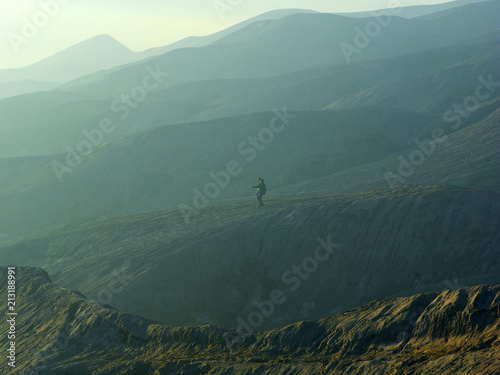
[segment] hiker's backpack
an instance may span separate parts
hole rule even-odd
[[[263,183],[262,182],[259,190],[262,196],[264,196],[266,193],[267,189],[265,184]]]

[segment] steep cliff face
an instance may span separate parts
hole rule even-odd
[[[500,283],[500,231],[500,193],[492,191],[443,187],[405,187],[392,190],[384,189],[357,194],[298,199],[268,199],[266,207],[257,209],[253,201],[210,206],[191,216],[188,224],[179,210],[105,218],[65,228],[48,236],[5,248],[0,257],[1,263],[44,267],[56,283],[73,288],[100,302],[168,324],[181,325],[212,324],[231,328],[243,327],[248,331],[274,328],[305,319],[318,319],[376,299],[433,291],[454,290],[464,286]],[[272,312],[260,310],[274,299]]]
[[[373,302],[365,306],[317,321],[306,321],[271,331],[249,334],[207,326],[174,328],[166,326],[98,304],[73,291],[52,284],[47,274],[41,269],[24,267],[16,269],[18,311],[16,338],[16,367],[11,370],[3,360],[0,364],[1,373],[50,375],[71,374],[163,374],[252,375],[265,373],[296,375],[339,374],[372,374],[376,373],[399,374],[494,374],[500,372],[500,285],[482,286]],[[7,268],[0,268],[0,287],[7,288]],[[7,322],[0,322],[0,335],[6,336],[8,328]],[[6,313],[6,294],[1,294],[1,312]],[[0,340],[0,350],[5,353],[9,346],[6,340]]]

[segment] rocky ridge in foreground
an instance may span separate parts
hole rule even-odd
[[[300,375],[319,374],[471,374],[494,374],[500,372],[500,285],[480,286],[439,293],[422,294],[409,297],[376,301],[362,307],[316,321],[306,321],[270,331],[248,334],[209,326],[189,327],[170,327],[101,305],[76,292],[54,285],[42,269],[24,267],[16,269],[17,302],[16,343],[16,367],[11,374],[205,374],[209,375],[286,374]],[[4,291],[7,287],[7,268],[0,268],[0,285]],[[2,321],[0,335],[7,337],[7,323]],[[4,353],[8,350],[7,340],[2,340],[0,348]],[[1,372],[8,371],[5,358],[0,365]],[[6,294],[2,294],[1,306],[7,306]]]

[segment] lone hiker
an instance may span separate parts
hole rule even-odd
[[[264,204],[262,200],[262,198],[266,193],[267,189],[263,179],[259,177],[257,180],[258,181],[258,185],[250,187],[253,188],[251,189],[256,188],[257,190],[256,195],[259,202],[259,203],[258,207],[263,206],[264,206]]]

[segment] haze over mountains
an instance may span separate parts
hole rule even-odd
[[[299,12],[309,13],[313,11],[289,9],[272,11],[238,24],[214,34],[203,37],[188,37],[170,45],[153,48],[139,52],[134,52],[123,45],[109,35],[100,35],[79,43],[41,61],[26,67],[15,69],[0,69],[0,82],[2,86],[1,99],[26,93],[49,90],[59,85],[89,74],[166,53],[173,50],[183,48],[201,47],[212,43],[256,21],[280,18]]]
[[[26,68],[1,70],[0,81],[5,82],[11,82],[26,79],[64,83],[84,75],[92,73],[98,70],[105,69],[118,65],[133,61],[133,52],[122,45],[108,35],[100,35],[71,47]]]
[[[0,264],[36,267],[19,269],[25,280],[19,296],[24,300],[23,336],[37,331],[32,342],[22,341],[24,351],[34,358],[66,328],[70,343],[36,365],[40,373],[136,373],[277,374],[369,374],[382,371],[398,373],[493,373],[498,370],[498,298],[500,242],[500,68],[500,1],[467,1],[369,14],[332,15],[303,10],[283,10],[265,14],[208,37],[188,38],[172,45],[136,53],[107,36],[97,36],[30,67],[0,72],[0,82],[11,81],[4,97],[33,88],[45,90],[0,99]],[[238,346],[236,355],[227,349],[226,337],[246,324],[256,311],[266,316]],[[251,187],[260,175],[267,183],[266,207],[256,209]],[[286,299],[267,317],[260,307],[277,290],[285,291]],[[77,290],[96,302],[51,284],[48,275],[55,284]],[[37,363],[25,356],[18,372]],[[110,338],[102,348],[95,345],[103,338],[100,326]],[[57,299],[55,316],[48,312]]]
[[[438,4],[426,5],[407,6],[403,7],[398,15],[405,18],[414,18],[447,10],[466,5],[473,4],[483,1],[481,0],[457,0]],[[365,18],[373,16],[372,12],[356,12],[352,13],[341,13],[341,15],[351,17],[358,17]],[[397,2],[394,6],[398,5]]]
[[[363,28],[367,21],[323,14],[296,14],[276,20],[255,22],[205,47],[178,49],[147,61],[94,74],[64,86],[62,90],[12,98],[0,104],[3,114],[1,156],[6,157],[62,153],[65,147],[81,138],[82,129],[95,127],[103,117],[118,117],[121,131],[112,133],[112,137],[163,125],[212,119],[271,110],[284,105],[297,110],[312,110],[354,108],[366,105],[394,105],[394,97],[398,98],[398,107],[419,111],[445,111],[446,106],[453,104],[450,92],[474,91],[479,75],[487,76],[497,70],[499,53],[496,15],[499,9],[497,1],[476,4],[478,16],[468,20],[469,6],[442,13],[433,19],[404,20],[392,16],[389,25],[365,48],[349,57],[355,61],[377,58],[387,46],[387,55],[400,55],[388,60],[373,60],[345,65],[346,59],[339,46],[342,42],[353,45],[357,27]],[[142,83],[151,70],[161,75],[158,87],[145,93],[138,91],[140,105],[132,98],[125,102],[123,98]],[[37,106],[43,104],[42,110],[25,111],[26,99]],[[303,25],[306,32],[293,36],[296,22]],[[435,83],[437,78],[452,81],[436,90]],[[428,43],[423,47],[413,42],[417,36]],[[456,27],[460,23],[459,31],[443,32]],[[43,137],[48,138],[40,146],[37,141]],[[459,81],[453,79],[456,75],[465,76]],[[412,50],[423,50],[410,54],[404,54]],[[27,138],[25,128],[31,128]],[[407,89],[408,85],[414,88],[410,93]],[[300,71],[325,65],[317,69]],[[313,37],[316,43],[308,43]]]
[[[56,87],[61,84],[75,79],[82,76],[137,60],[136,54],[107,35],[101,35],[80,43],[43,60],[24,68],[0,70],[0,82],[2,89],[0,99],[25,93],[48,90]]]
[[[295,59],[301,56],[305,58],[298,70],[311,64],[315,65],[330,64],[337,61],[344,62],[345,56],[331,46],[354,39],[344,33],[356,27],[362,29],[366,25],[350,16],[320,15],[310,11],[290,9],[269,12],[241,23],[215,34],[203,37],[190,37],[168,46],[155,48],[141,52],[134,53],[109,36],[101,35],[80,43],[51,57],[25,68],[0,70],[0,83],[11,83],[19,81],[32,80],[40,82],[63,83],[94,72],[180,49],[203,47],[213,44],[226,44],[232,42],[258,39],[263,33],[267,44],[273,50],[279,46],[284,49],[281,55],[290,48],[284,41],[299,43],[294,50],[300,54],[289,57]],[[376,14],[381,27],[375,29],[377,39],[376,48],[368,46],[362,55],[363,59],[390,52],[384,52],[383,44],[387,42],[400,44],[394,50],[399,54],[406,50],[417,50],[421,48],[414,42],[428,35],[444,34],[438,30],[449,30],[450,22],[459,23],[462,27],[454,29],[452,33],[446,33],[438,38],[429,38],[426,43],[448,44],[456,38],[461,39],[465,35],[471,37],[482,34],[483,30],[496,27],[494,2],[488,1],[473,6],[485,8],[479,11],[478,18],[466,17],[469,1],[448,3],[430,7],[417,7],[422,15],[439,13],[437,17],[432,16],[434,21],[440,18],[442,25],[435,22],[429,25],[425,17],[420,17],[416,24],[398,17],[415,17],[412,13],[413,7],[368,13],[363,15],[368,18]],[[293,35],[295,27],[300,22],[312,22],[305,33],[301,30],[298,35]],[[273,40],[272,32],[277,22],[285,25],[278,25],[281,35],[274,35],[284,40]],[[455,9],[457,6],[459,11],[451,17],[443,10]],[[279,73],[286,72],[285,68],[291,61],[281,66]],[[251,72],[248,68],[254,66],[250,64],[242,70],[247,74]],[[405,25],[404,32],[400,34],[399,22]],[[270,62],[266,60],[268,67],[259,73],[266,75]],[[312,36],[316,37],[314,44],[308,43]],[[391,32],[381,33],[387,26]],[[252,52],[245,46],[240,47],[247,52]],[[414,43],[406,43],[405,39],[411,39]],[[261,45],[258,53],[263,54]],[[318,53],[326,54],[323,59]],[[296,24],[294,17],[300,17]],[[428,48],[433,44],[427,44],[424,48]],[[189,75],[192,81],[196,76]]]

